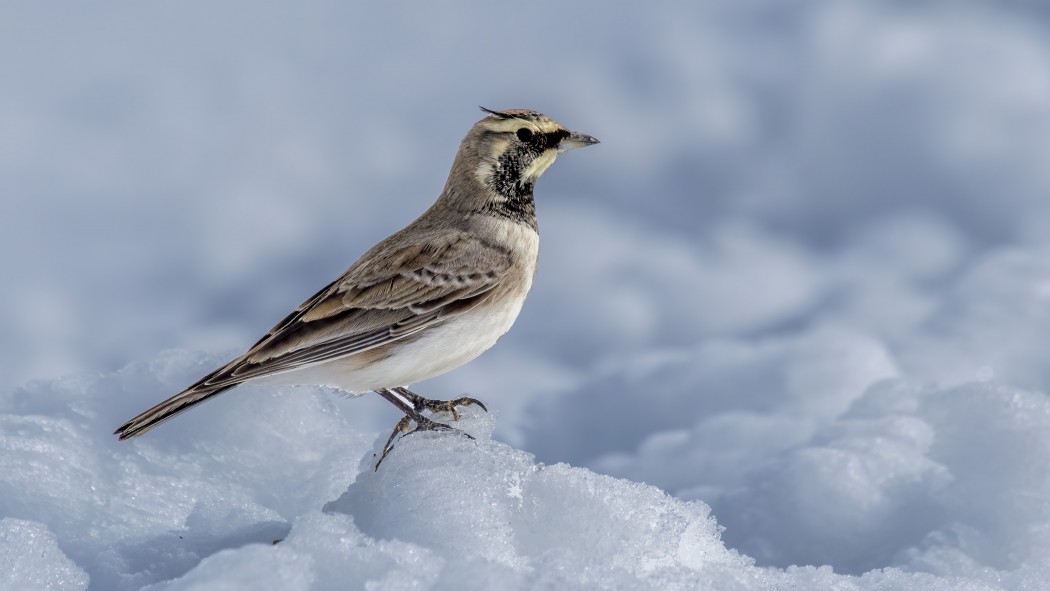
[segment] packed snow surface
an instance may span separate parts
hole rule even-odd
[[[625,479],[562,463],[543,464],[529,453],[490,438],[500,414],[468,409],[457,425],[467,433],[418,433],[402,438],[376,471],[376,455],[387,437],[380,420],[392,413],[321,390],[241,388],[130,443],[117,443],[108,430],[140,405],[144,395],[159,397],[220,358],[172,352],[111,374],[35,383],[5,396],[0,411],[0,561],[5,589],[181,589],[636,588],[1039,589],[1050,572],[1050,400],[1043,394],[984,382],[941,388],[895,379],[844,385],[834,413],[820,388],[840,374],[885,364],[884,354],[863,340],[826,336],[823,351],[844,364],[815,360],[812,341],[777,343],[762,351],[736,352],[750,373],[777,376],[791,367],[801,375],[780,405],[764,412],[746,408],[751,401],[705,413],[691,426],[654,428],[635,448],[596,459],[595,468]],[[654,408],[689,408],[712,378],[703,349],[627,370],[635,379],[657,374],[677,385],[650,383],[664,393]],[[610,431],[631,430],[627,415],[659,415],[627,375],[619,374],[626,392],[604,400]],[[569,412],[548,428],[567,437],[606,437]],[[616,380],[603,376],[591,391]]]
[[[324,1],[279,5],[242,2],[11,4],[0,21],[0,335],[0,590],[258,589],[1050,589],[1050,60],[1050,13],[1039,2],[740,2],[367,4]],[[431,398],[477,396],[492,412],[466,409],[457,433],[417,433],[401,439],[377,471],[374,463],[398,412],[375,395],[351,400],[320,388],[237,388],[130,442],[117,443],[112,429],[237,353],[369,247],[427,207],[440,190],[459,139],[479,116],[476,106],[536,108],[603,143],[562,156],[536,188],[543,247],[535,287],[516,325],[490,354],[416,389]]]

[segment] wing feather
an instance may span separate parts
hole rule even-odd
[[[508,249],[486,243],[466,231],[447,230],[424,235],[420,241],[397,248],[381,243],[352,266],[338,279],[307,300],[273,328],[244,355],[202,380],[200,384],[215,387],[233,385],[251,379],[279,373],[365,351],[408,337],[471,308],[501,281],[514,262]]]

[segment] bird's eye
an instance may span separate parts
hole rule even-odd
[[[522,127],[517,130],[516,134],[518,139],[523,142],[527,142],[531,140],[533,136],[533,132],[528,128]]]

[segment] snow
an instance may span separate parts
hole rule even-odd
[[[1045,589],[1050,578],[1050,306],[1050,37],[1046,10],[1035,2],[866,3],[650,2],[611,9],[604,3],[363,7],[330,1],[274,7],[240,2],[129,5],[104,2],[55,13],[43,4],[21,4],[0,22],[0,269],[0,575],[0,589],[857,589]],[[376,395],[350,399],[321,388],[237,388],[131,442],[117,443],[111,430],[235,354],[368,247],[430,204],[477,106],[537,108],[603,142],[560,158],[536,189],[543,242],[536,286],[511,333],[477,361],[418,387],[430,397],[476,396],[492,411],[467,410],[457,426],[472,434],[417,434],[401,439],[377,472],[373,464],[398,414]]]
[[[738,373],[762,373],[770,385],[797,366],[796,388],[773,410],[712,409],[692,428],[654,429],[633,451],[604,455],[594,464],[601,473],[564,463],[542,464],[535,455],[490,438],[501,416],[467,408],[458,426],[471,435],[427,432],[402,438],[377,471],[374,464],[385,440],[390,413],[357,415],[361,400],[345,400],[319,388],[242,388],[129,444],[116,442],[107,432],[146,395],[159,395],[219,358],[174,351],[111,374],[35,383],[7,394],[2,403],[0,507],[8,588],[112,589],[373,588],[661,588],[1024,589],[1050,575],[1050,468],[1040,459],[1050,456],[1050,402],[1044,394],[985,382],[942,388],[885,376],[884,353],[850,336],[817,334],[808,340],[768,346],[762,353],[735,351],[741,365],[714,379],[726,362],[699,369],[688,357],[649,363],[636,375],[677,375],[681,383],[660,390],[695,393],[711,380],[729,382]],[[851,362],[842,368],[816,368],[818,353],[834,349]],[[551,426],[583,441],[596,431],[592,424]],[[873,381],[866,389],[842,377],[867,365]],[[836,393],[849,401],[841,411],[820,416]],[[609,408],[638,413],[616,397]],[[683,407],[661,402],[645,406],[660,410]],[[363,436],[361,418],[374,426]],[[611,413],[610,430],[621,428]]]
[[[64,555],[58,546],[54,535],[41,523],[4,517],[0,522],[0,587],[11,590],[32,589],[76,590],[87,588],[88,575]]]

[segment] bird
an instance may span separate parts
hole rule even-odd
[[[532,285],[537,266],[539,238],[534,196],[534,184],[562,152],[599,143],[595,137],[568,129],[542,113],[530,109],[481,110],[487,114],[470,129],[459,146],[444,188],[433,205],[408,225],[375,245],[338,277],[287,315],[244,353],[199,379],[189,387],[127,421],[113,433],[123,441],[143,434],[163,422],[240,384],[332,386],[353,397],[374,391],[404,413],[385,444],[379,463],[388,455],[397,434],[454,429],[421,413],[448,413],[458,421],[457,407],[473,405],[488,410],[478,399],[430,400],[408,389],[410,385],[441,375],[470,361],[489,349],[511,328]]]

